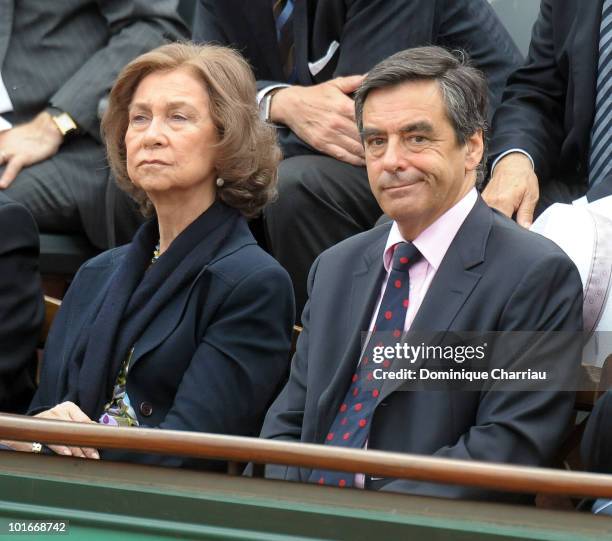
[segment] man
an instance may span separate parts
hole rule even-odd
[[[298,315],[306,302],[306,281],[309,267],[319,253],[343,239],[370,228],[382,213],[368,187],[363,151],[355,125],[352,95],[368,70],[378,62],[399,50],[432,43],[466,50],[489,79],[492,110],[498,103],[508,75],[521,61],[520,53],[486,0],[250,0],[198,0],[194,25],[194,40],[234,45],[247,57],[254,69],[258,82],[261,115],[279,126],[279,136],[285,159],[279,167],[279,199],[265,211],[266,231],[271,252],[290,273],[294,284]]]
[[[491,179],[483,194],[485,201],[509,216],[516,214],[517,222],[528,228],[536,216],[553,202],[568,203],[585,195],[591,201],[612,193],[612,176],[607,177],[612,171],[612,96],[610,92],[612,57],[612,0],[542,0],[539,15],[533,29],[529,54],[525,64],[510,77],[501,105],[495,113],[493,123],[490,161],[492,165]]]
[[[35,222],[29,212],[22,206],[9,200],[4,194],[0,193],[0,266],[0,412],[24,413],[27,409],[35,389],[36,351],[37,342],[44,315],[44,308],[38,266],[38,233]]]
[[[107,231],[108,220],[105,203],[109,174],[99,130],[99,104],[109,91],[119,70],[134,57],[163,43],[165,39],[179,39],[187,33],[176,11],[179,0],[78,0],[67,2],[41,2],[37,0],[0,0],[0,131],[0,168],[0,188],[11,198],[24,204],[32,213],[42,231],[72,232],[85,230],[91,242],[99,248],[106,248],[115,231]],[[121,200],[125,208],[117,211],[118,241],[128,242],[136,224],[126,201]]]
[[[481,73],[439,47],[423,47],[397,53],[370,70],[355,98],[356,118],[363,141],[370,187],[382,209],[394,221],[346,240],[321,254],[311,269],[308,285],[309,297],[288,383],[268,412],[261,435],[267,438],[350,446],[454,458],[541,465],[551,461],[569,423],[574,403],[571,391],[508,392],[493,385],[492,390],[458,391],[452,387],[398,393],[403,382],[380,378],[372,368],[384,368],[360,344],[361,332],[375,329],[398,337],[405,331],[425,333],[508,331],[522,331],[570,331],[557,337],[560,342],[539,344],[552,355],[522,359],[535,371],[553,355],[555,376],[572,377],[579,363],[580,340],[571,334],[581,330],[582,291],[579,274],[565,254],[553,243],[527,231],[485,205],[474,188],[483,155],[486,120],[486,83]],[[338,477],[302,469],[271,467],[268,476],[315,482],[338,481],[338,486],[363,485],[370,488],[452,497],[489,498],[482,490],[389,479]],[[498,350],[488,360],[488,371],[510,369],[516,359]],[[351,428],[351,417],[355,411],[359,417]]]

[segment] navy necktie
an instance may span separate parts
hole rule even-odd
[[[589,184],[590,190],[594,188],[601,188],[600,184],[604,182],[612,182],[612,36],[612,0],[604,0],[599,40],[599,53],[595,111],[595,115],[591,133],[591,143],[589,159]],[[609,191],[612,195],[612,185]]]
[[[325,444],[362,449],[368,437],[370,421],[376,407],[382,382],[373,378],[373,369],[389,370],[391,363],[385,360],[382,364],[374,364],[372,360],[373,348],[385,339],[389,342],[390,336],[398,340],[403,332],[409,301],[410,286],[408,269],[418,258],[420,254],[417,248],[411,243],[402,242],[395,245],[391,269],[377,315],[373,332],[364,351],[356,371],[352,377],[350,386],[326,437]],[[354,474],[330,471],[314,470],[310,477],[310,482],[343,487],[352,486]]]
[[[280,54],[286,81],[293,84],[297,80],[294,59],[294,43],[293,22],[294,4],[293,0],[273,0],[273,11]]]

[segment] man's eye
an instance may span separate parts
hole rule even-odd
[[[427,138],[423,136],[419,135],[414,135],[409,138],[409,140],[412,142],[419,144],[423,143],[427,141]]]
[[[187,117],[184,115],[179,113],[175,113],[171,115],[171,119],[175,121],[183,121],[187,120]]]
[[[372,147],[379,147],[383,145],[385,141],[383,138],[379,137],[375,138],[373,138],[368,141],[368,145]]]

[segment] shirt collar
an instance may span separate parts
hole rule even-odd
[[[436,271],[439,267],[450,245],[459,229],[476,203],[478,196],[476,189],[472,188],[464,197],[442,215],[434,222],[419,234],[413,242],[424,258]],[[402,236],[396,222],[394,221],[388,236],[383,256],[384,269],[389,273],[395,245],[400,242],[407,242]]]

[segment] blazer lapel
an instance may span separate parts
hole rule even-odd
[[[14,11],[14,0],[0,0],[0,69],[2,68],[8,47],[12,30]],[[8,84],[5,79],[5,84]]]
[[[596,85],[598,64],[599,32],[601,21],[603,0],[594,0],[585,2],[580,1],[576,9],[576,33],[571,47],[572,67],[575,88],[574,92],[573,117],[577,135],[577,143],[579,147],[580,156],[587,156],[590,142],[590,132],[595,112]]]
[[[437,344],[443,337],[445,332],[452,328],[453,322],[482,276],[475,267],[484,261],[484,255],[492,221],[492,212],[479,197],[474,207],[459,230],[443,259],[429,288],[410,329],[411,332],[416,332],[419,337],[435,333],[431,345]],[[405,381],[385,379],[378,400],[378,404],[401,386]],[[415,363],[408,368],[417,368],[420,363]]]
[[[192,290],[198,280],[207,268],[206,265],[193,281],[188,289],[175,296],[164,308],[147,327],[140,338],[136,341],[130,364],[130,369],[137,362],[147,353],[151,351],[164,341],[176,328],[183,316],[185,306],[190,296]]]
[[[342,330],[336,336],[345,344],[344,351],[329,384],[319,398],[315,434],[315,441],[319,441],[321,433],[326,433],[334,418],[343,399],[361,352],[363,333],[367,332],[385,274],[382,258],[389,228],[385,227],[381,229],[381,236],[367,248],[355,270],[352,277],[350,298],[347,305],[349,309],[344,318]]]
[[[204,266],[191,283],[188,288],[174,297],[154,319],[134,345],[130,368],[146,354],[151,351],[164,341],[176,328],[183,317],[185,307],[191,297],[191,293],[203,274],[207,271],[208,267],[233,252],[248,244],[256,244],[246,224],[238,223],[234,232],[208,265]]]

